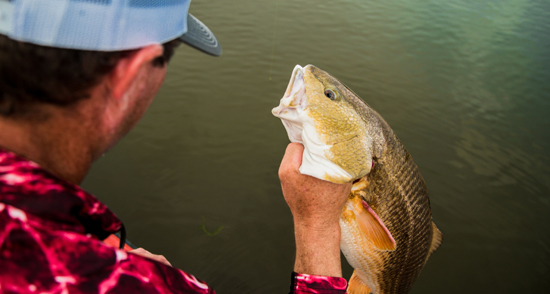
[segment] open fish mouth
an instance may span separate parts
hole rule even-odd
[[[277,117],[281,118],[289,136],[291,142],[297,142],[302,143],[303,119],[301,115],[308,107],[305,83],[304,82],[304,70],[300,65],[296,65],[294,69],[290,80],[283,97],[280,102],[280,105],[272,110],[272,114]]]
[[[294,69],[290,80],[282,100],[290,98],[290,102],[289,106],[295,106],[303,111],[307,108],[306,90],[304,80],[304,70],[300,65],[296,65]]]

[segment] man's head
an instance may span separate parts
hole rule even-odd
[[[0,35],[0,116],[16,118],[36,118],[36,106],[43,103],[66,106],[88,97],[90,89],[98,85],[102,78],[113,69],[121,59],[126,58],[140,50],[136,49],[110,52],[106,51],[100,51],[80,50],[50,47],[13,40],[5,36]],[[163,67],[168,63],[180,41],[176,39],[162,44],[163,52],[152,61],[154,66]]]
[[[198,49],[213,55],[221,55],[221,48],[212,33],[199,21],[188,13],[189,0],[156,0],[148,1],[126,0],[89,0],[83,1],[65,0],[63,9],[45,2],[24,0],[7,1],[0,0],[0,35],[0,59],[0,116],[32,116],[31,108],[36,104],[49,103],[60,106],[68,105],[89,96],[88,92],[103,76],[111,71],[119,60],[129,56],[140,48],[153,44],[163,44],[164,52],[152,61],[159,66],[163,66],[170,58],[178,42],[184,42]]]
[[[0,126],[3,131],[0,135],[0,146],[31,158],[43,165],[76,182],[84,175],[80,172],[60,171],[66,167],[64,157],[84,156],[82,165],[88,164],[116,142],[134,126],[152,101],[163,81],[166,73],[166,65],[178,44],[182,42],[214,56],[221,55],[221,48],[211,31],[188,12],[189,0],[57,0],[53,6],[51,1],[21,0],[0,0]],[[57,147],[65,143],[65,150],[60,151],[57,159],[31,155]],[[59,163],[65,166],[54,167]]]

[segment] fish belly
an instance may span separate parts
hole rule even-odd
[[[341,250],[349,264],[355,269],[354,273],[361,282],[368,287],[369,291],[363,293],[367,294],[371,293],[376,294],[380,293],[380,286],[378,281],[378,277],[381,273],[384,267],[384,260],[382,255],[376,249],[370,241],[363,237],[356,219],[352,212],[345,209],[340,219],[341,235]],[[364,294],[362,293],[355,293],[358,294]]]

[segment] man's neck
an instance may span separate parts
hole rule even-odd
[[[84,178],[96,156],[94,148],[95,144],[89,144],[93,140],[89,133],[89,126],[81,121],[77,121],[76,116],[68,115],[63,115],[63,111],[59,111],[53,106],[45,110],[51,113],[46,119],[39,121],[26,121],[22,118],[18,119],[0,117],[0,147],[24,157],[35,162],[48,171],[57,176],[74,184],[80,184]]]

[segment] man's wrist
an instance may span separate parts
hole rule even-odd
[[[323,228],[309,226],[295,223],[296,258],[295,262],[294,271],[299,273],[337,277],[341,277],[340,242],[340,228],[339,224],[334,224],[330,226]]]

